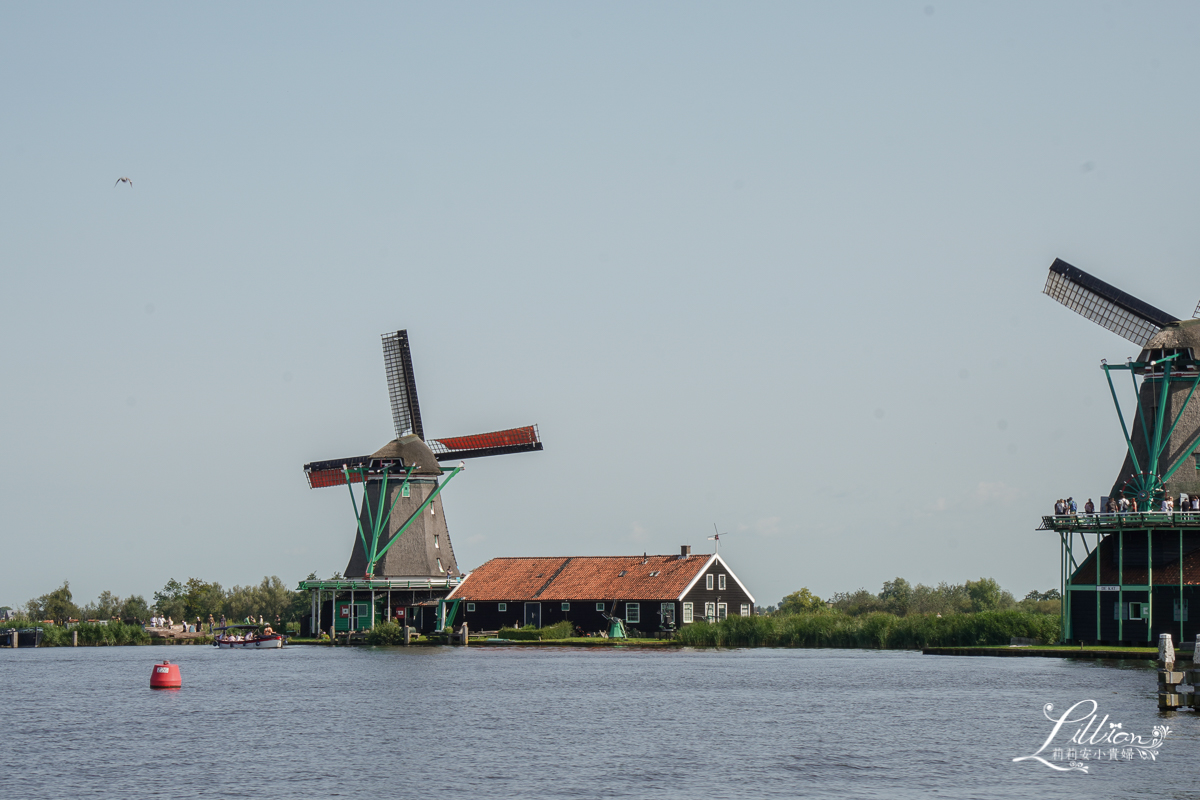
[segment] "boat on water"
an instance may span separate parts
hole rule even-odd
[[[10,628],[0,630],[0,647],[12,648],[15,636],[18,648],[37,647],[41,642],[43,631],[39,626],[35,628]]]
[[[220,632],[214,637],[214,646],[223,649],[274,649],[281,648],[285,642],[285,635],[276,632],[269,626],[257,624],[237,624],[213,629]]]

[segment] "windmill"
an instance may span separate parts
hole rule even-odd
[[[347,485],[356,515],[357,526],[351,556],[344,574],[349,578],[447,578],[461,575],[456,563],[442,509],[440,493],[465,466],[462,459],[543,450],[536,425],[467,436],[425,439],[407,330],[382,335],[385,369],[396,437],[370,455],[311,462],[303,466],[311,489]],[[447,475],[440,462],[460,461]],[[363,484],[361,506],[354,492],[353,484]]]
[[[714,522],[714,536],[706,538],[709,540],[715,542],[715,552],[719,553],[720,537],[729,535],[729,532],[719,532],[717,525]]]
[[[1130,497],[1142,511],[1161,501],[1164,496],[1200,492],[1200,461],[1195,462],[1196,469],[1183,467],[1193,459],[1200,444],[1200,407],[1189,405],[1200,381],[1200,366],[1195,355],[1200,349],[1200,319],[1181,320],[1059,259],[1054,260],[1043,292],[1072,310],[1141,347],[1140,353],[1123,364],[1102,363],[1126,444],[1126,457],[1109,497]],[[1113,375],[1127,371],[1138,402],[1129,415],[1123,413]]]

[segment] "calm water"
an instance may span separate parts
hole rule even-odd
[[[1200,713],[1158,714],[1155,705],[1155,674],[1144,662],[1098,664],[1047,659],[954,658],[890,652],[791,650],[678,651],[491,648],[338,649],[299,647],[267,652],[216,651],[208,646],[0,650],[0,794],[7,798],[116,797],[310,797],[627,798],[836,797],[1063,798],[1192,796],[1200,782]],[[1041,710],[1046,702],[1060,709],[1090,698],[1126,730],[1146,735],[1163,722],[1172,728],[1157,761],[1092,763],[1090,773],[1057,773],[1034,762],[1014,763],[1010,759],[1035,752],[1051,730]],[[185,687],[178,692],[148,689],[151,664],[164,657],[180,663]]]

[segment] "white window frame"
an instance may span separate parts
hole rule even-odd
[[[634,624],[640,623],[640,603],[635,602],[633,603],[627,602],[625,612],[625,621]]]
[[[435,549],[440,549],[440,540],[439,542],[440,536],[436,534],[435,534],[433,538],[434,538],[434,543]]]
[[[718,590],[722,591],[726,591],[726,575],[721,573],[718,577]]]
[[[706,589],[710,591],[714,589],[714,577],[711,573],[706,575]]]
[[[469,612],[474,612],[475,610],[475,604],[473,603],[467,603],[466,606],[466,611]]]
[[[445,571],[444,569],[440,558],[436,559],[438,571],[442,573],[446,572]]]
[[[497,604],[497,608],[498,612],[506,612],[507,608],[507,603],[501,602]]]
[[[728,607],[727,603],[717,603],[717,621],[720,622],[728,617]]]
[[[570,603],[568,602],[562,602],[561,605],[561,610],[564,611],[569,611],[570,609]]]
[[[689,624],[693,622],[693,602],[683,602],[683,609],[682,618],[684,624]]]
[[[751,616],[751,610],[749,604],[741,604],[740,609],[740,616],[745,617]]]
[[[402,497],[409,498],[411,495],[410,485],[406,482],[402,487]]]
[[[711,602],[705,602],[705,622],[714,622],[716,615],[716,604]]]
[[[599,603],[596,603],[596,610],[602,612],[605,610],[605,603],[601,602],[597,602]]]

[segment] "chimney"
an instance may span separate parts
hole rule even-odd
[[[691,545],[682,545],[680,559],[686,559],[690,557],[691,551]]]

